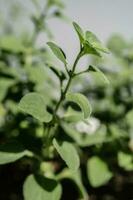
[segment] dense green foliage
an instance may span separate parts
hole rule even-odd
[[[73,21],[73,30],[76,31],[79,41],[79,52],[72,66],[69,66],[67,57],[62,49],[55,42],[51,42],[44,43],[43,48],[37,46],[36,41],[39,34],[43,32],[49,37],[48,19],[51,17],[62,17],[63,3],[59,0],[48,0],[44,9],[38,11],[39,7],[37,1],[33,1],[38,13],[31,17],[34,27],[34,33],[28,36],[16,37],[12,34],[2,34],[0,40],[0,165],[0,171],[4,164],[15,162],[18,170],[20,164],[24,169],[28,169],[23,179],[23,198],[26,200],[54,200],[65,199],[66,191],[73,189],[73,196],[71,195],[70,200],[82,199],[87,200],[92,189],[105,185],[117,177],[118,171],[133,171],[133,127],[132,123],[133,113],[133,91],[132,87],[133,81],[132,74],[133,70],[132,66],[133,62],[132,45],[127,43],[124,39],[119,36],[113,36],[108,43],[109,50],[104,47],[96,36],[92,32],[88,31],[84,32],[78,24]],[[86,68],[87,69],[78,71],[76,67],[81,58],[88,55],[94,57]],[[22,189],[16,198],[22,199]],[[77,83],[82,85],[82,89],[76,88]],[[107,56],[103,53],[109,53],[109,51],[113,53]],[[107,73],[107,77],[103,74]]]

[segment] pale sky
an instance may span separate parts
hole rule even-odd
[[[95,33],[102,41],[106,41],[112,33],[120,33],[125,37],[128,39],[133,39],[133,0],[76,0],[68,0],[64,1],[66,5],[66,13],[72,20],[77,22],[85,29],[87,29]],[[74,54],[75,49],[78,45],[78,41],[76,36],[70,24],[66,24],[56,20],[56,24],[55,22],[51,23],[51,27],[53,31],[54,29],[55,40],[65,48],[68,54]],[[68,51],[68,50],[68,49],[72,51]]]
[[[133,39],[133,0],[64,0],[66,7],[65,12],[68,17],[73,21],[75,21],[79,23],[83,29],[93,31],[102,41],[106,41],[112,33],[120,33],[128,39]],[[53,32],[55,37],[54,41],[60,45],[66,50],[67,54],[71,56],[75,54],[75,50],[78,46],[78,40],[76,35],[73,29],[71,24],[56,19],[51,21],[50,22],[50,26]],[[23,4],[23,12],[26,12],[22,17],[26,19],[24,23],[19,21],[19,25],[21,24],[20,29],[24,24],[25,29],[29,28],[28,21],[26,17],[26,13],[31,12],[32,14],[33,6],[30,0],[0,0],[0,15],[7,15],[9,11],[10,6],[9,8],[8,4],[16,3],[16,5]],[[42,2],[46,0],[38,0]]]

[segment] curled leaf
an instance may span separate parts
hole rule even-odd
[[[66,96],[66,100],[69,101],[76,103],[81,109],[84,115],[84,118],[88,118],[90,116],[91,112],[92,111],[91,106],[88,100],[83,94],[79,93],[68,93]]]

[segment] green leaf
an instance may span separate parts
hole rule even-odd
[[[105,184],[106,183],[112,178],[112,172],[110,172],[106,163],[98,157],[96,156],[94,156],[88,160],[87,165],[87,171],[88,177],[90,181],[90,184],[94,187],[98,187]]]
[[[128,171],[132,171],[133,169],[133,155],[125,153],[120,151],[119,153],[118,151],[118,162],[119,166],[123,168]]]
[[[66,58],[65,54],[61,48],[52,42],[47,42],[48,46],[50,47],[52,51],[58,59],[64,63],[66,65],[67,64],[66,59]]]
[[[85,40],[83,44],[84,48],[83,50],[84,54],[90,54],[100,57],[102,57],[100,53],[94,48],[86,41]]]
[[[75,22],[73,22],[73,25],[77,33],[81,44],[83,43],[84,39],[84,33],[80,26]]]
[[[19,159],[25,156],[32,156],[32,153],[29,151],[24,149],[24,147],[19,143],[15,141],[16,142],[12,142],[0,145],[0,164],[5,164],[9,163],[14,162]]]
[[[19,109],[24,112],[31,115],[35,118],[42,122],[46,122],[46,123],[51,121],[52,117],[52,115],[51,114],[47,112],[45,103],[44,99],[40,94],[33,92],[31,93],[30,93],[24,96],[21,100],[19,104]]]
[[[84,118],[88,118],[90,115],[92,110],[90,104],[88,100],[83,94],[77,93],[68,93],[66,96],[66,100],[69,101],[76,103],[81,109],[84,114]]]
[[[97,35],[95,35],[91,32],[90,31],[86,31],[86,39],[89,44],[95,49],[105,53],[109,53],[109,50],[107,48],[103,47],[103,46],[100,41],[96,36]]]
[[[62,190],[61,186],[56,180],[47,178],[43,176],[39,175],[32,175],[28,176],[24,184],[23,189],[24,199],[27,200],[60,200],[62,192]]]
[[[55,148],[61,157],[66,163],[69,168],[74,171],[78,169],[80,164],[80,162],[79,157],[75,148],[71,143],[65,141],[59,144],[55,138],[53,141],[53,144]]]
[[[76,111],[72,108],[70,106],[63,117],[64,120],[68,122],[75,122],[79,121],[84,120],[84,116],[83,112]]]
[[[95,66],[90,65],[88,69],[88,72],[92,71],[93,72],[97,72],[101,77],[106,84],[109,84],[110,83],[108,79],[102,71]]]

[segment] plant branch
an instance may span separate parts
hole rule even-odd
[[[53,113],[53,119],[55,117],[58,110],[61,104],[65,98],[67,92],[69,88],[71,83],[74,76],[74,73],[78,62],[82,55],[82,49],[77,56],[73,65],[72,69],[69,73],[69,78],[66,86],[64,90],[64,91],[61,92],[61,95],[59,100],[57,104]]]
[[[85,73],[88,72],[88,68],[87,70],[82,71],[74,74],[74,76],[77,76]]]

